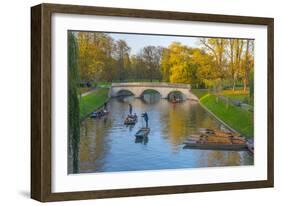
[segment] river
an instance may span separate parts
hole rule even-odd
[[[109,115],[98,119],[87,118],[81,125],[80,144],[78,168],[79,173],[107,172],[128,171],[149,170],[191,168],[221,166],[253,165],[253,156],[246,151],[223,151],[207,150],[183,149],[183,142],[189,135],[197,132],[198,128],[203,128],[224,129],[223,125],[201,107],[199,103],[195,101],[188,100],[178,104],[172,104],[164,99],[160,99],[158,94],[145,94],[143,99],[139,99],[132,96],[121,98],[112,98],[108,103]],[[147,139],[136,139],[134,135],[144,124],[139,114],[146,111],[149,116],[149,126],[151,130]],[[125,126],[123,123],[129,109],[128,103],[133,104],[133,113],[137,113],[139,120],[135,126]]]

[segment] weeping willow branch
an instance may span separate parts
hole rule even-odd
[[[79,84],[79,78],[78,63],[77,59],[78,55],[78,51],[76,39],[73,33],[69,32],[68,35],[68,43],[69,41],[68,48],[68,146],[69,144],[68,152],[71,157],[72,161],[72,167],[73,173],[78,173],[79,155],[80,130],[79,109],[78,90],[77,88]]]

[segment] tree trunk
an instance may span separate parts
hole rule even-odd
[[[235,79],[233,79],[233,85],[232,90],[235,91],[236,83]]]
[[[246,91],[247,89],[247,82],[246,78],[244,78],[243,83],[243,90]]]

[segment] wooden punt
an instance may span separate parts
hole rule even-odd
[[[204,134],[214,134],[214,130],[206,128],[199,128],[198,131],[199,133]]]
[[[134,125],[138,122],[137,121],[136,119],[132,119],[128,120],[125,120],[124,123],[126,125]]]
[[[99,118],[104,116],[108,114],[110,112],[105,110],[99,110],[101,111],[92,112],[90,116],[92,118]]]
[[[147,137],[150,131],[150,128],[142,128],[139,130],[138,131],[135,135],[137,137]]]
[[[232,137],[233,135],[233,133],[229,132],[227,132],[215,130],[214,133],[215,136],[222,137]]]
[[[245,144],[224,144],[206,143],[201,143],[189,141],[188,141],[184,143],[186,145],[182,148],[186,149],[191,148],[189,149],[194,149],[211,150],[235,150],[233,151],[247,150],[247,145]]]
[[[124,124],[127,125],[133,125],[137,123],[138,117],[135,115],[128,115],[124,121]]]
[[[253,153],[254,148],[252,142],[247,140],[238,133],[229,132],[218,130],[214,130],[206,128],[199,128],[199,134],[193,134],[188,137],[184,143],[184,148],[200,149],[213,150],[247,150],[247,149]]]
[[[246,145],[247,143],[247,146],[248,150],[252,153],[254,153],[254,141],[252,140],[248,140],[250,141],[247,141]]]

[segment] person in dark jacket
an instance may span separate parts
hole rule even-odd
[[[146,124],[146,128],[148,128],[148,119],[149,121],[148,115],[145,111],[142,116],[144,119]]]
[[[108,111],[107,110],[107,102],[105,102],[104,105],[104,110]]]
[[[129,114],[132,115],[132,106],[129,102]]]

